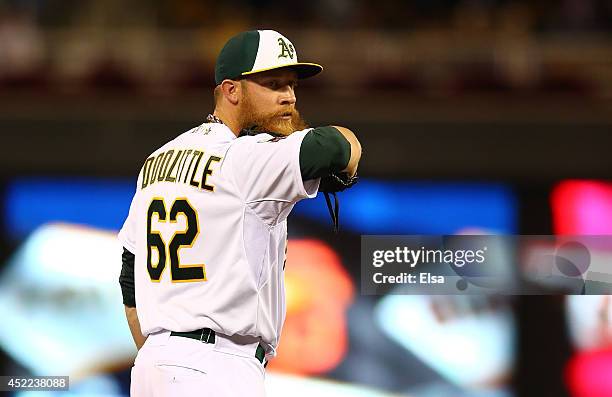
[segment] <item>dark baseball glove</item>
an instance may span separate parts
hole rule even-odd
[[[342,191],[355,185],[358,181],[358,175],[350,176],[346,173],[330,173],[330,174],[321,178],[319,190],[324,193],[328,209],[333,222],[333,227],[334,233],[338,233],[339,229],[339,201],[336,193]],[[334,205],[332,206],[330,195],[332,195],[334,199]]]

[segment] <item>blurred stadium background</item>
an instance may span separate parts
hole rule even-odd
[[[354,128],[363,143],[362,182],[353,190],[341,194],[341,233],[334,237],[323,198],[300,203],[291,218],[287,271],[288,315],[278,359],[268,367],[269,396],[514,396],[595,397],[612,395],[612,310],[608,297],[529,296],[509,299],[480,297],[362,296],[359,291],[359,247],[361,234],[450,234],[468,232],[512,234],[612,234],[612,0],[562,0],[558,1],[478,0],[351,1],[205,0],[1,0],[0,5],[0,129],[3,149],[0,158],[0,313],[0,375],[71,375],[71,395],[123,396],[128,394],[130,368],[135,352],[124,317],[117,279],[120,267],[120,248],[114,237],[128,211],[136,176],[145,156],[171,137],[201,123],[212,107],[214,60],[224,41],[239,30],[270,27],[286,34],[298,48],[300,59],[323,63],[325,73],[298,88],[298,107],[312,125],[335,123]]]

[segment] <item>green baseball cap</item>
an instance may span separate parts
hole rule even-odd
[[[235,79],[239,77],[274,69],[285,68],[290,68],[296,71],[300,79],[311,77],[319,73],[323,70],[322,66],[314,63],[306,63],[298,62],[297,52],[291,42],[284,35],[272,30],[255,30],[242,32],[229,39],[222,49],[217,59],[215,69],[215,81],[218,86],[224,79]]]

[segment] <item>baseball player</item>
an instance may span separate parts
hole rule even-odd
[[[331,126],[307,128],[296,109],[295,89],[299,79],[314,76],[323,69],[318,64],[298,62],[296,49],[287,38],[274,30],[241,32],[229,40],[218,55],[215,71],[215,109],[201,125],[181,134],[155,151],[144,161],[127,218],[118,236],[124,248],[122,272],[119,278],[129,327],[139,351],[132,369],[131,392],[132,396],[264,396],[264,368],[268,360],[275,356],[285,316],[284,265],[287,239],[287,217],[298,200],[316,196],[321,181],[352,181],[362,152],[359,142],[349,129]]]

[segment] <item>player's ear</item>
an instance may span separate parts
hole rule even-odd
[[[231,103],[235,106],[238,102],[240,97],[240,91],[241,87],[238,81],[226,79],[220,85],[223,96]]]

